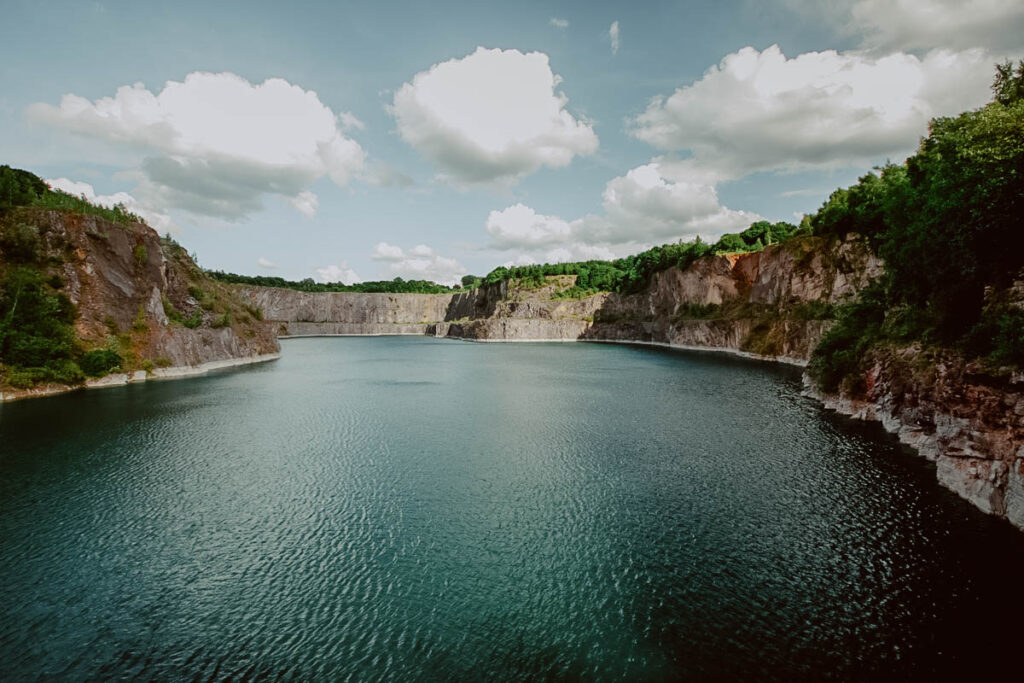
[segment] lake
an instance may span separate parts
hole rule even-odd
[[[659,680],[684,678],[845,679],[980,677],[1016,660],[1024,625],[1024,535],[938,486],[931,463],[906,451],[876,424],[859,424],[830,413],[802,394],[799,369],[714,354],[595,344],[480,344],[416,337],[294,339],[283,341],[281,360],[193,379],[84,392],[0,406],[0,680],[67,678],[374,680]]]

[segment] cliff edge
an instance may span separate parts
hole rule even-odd
[[[262,313],[237,297],[230,287],[206,277],[180,245],[140,223],[118,223],[94,215],[28,208],[15,210],[3,217],[3,238],[0,242],[0,270],[4,277],[3,297],[6,320],[0,394],[2,400],[58,393],[83,386],[101,386],[200,373],[213,368],[275,358],[280,351],[273,326],[262,321]],[[56,308],[60,325],[39,331],[35,317],[48,308]]]

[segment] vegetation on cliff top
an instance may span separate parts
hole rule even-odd
[[[145,223],[144,219],[128,210],[122,203],[110,207],[92,203],[83,196],[78,197],[60,190],[51,189],[43,180],[30,172],[0,164],[0,212],[16,207],[32,207],[65,211],[99,216],[112,222],[122,224]]]
[[[280,277],[264,276],[247,276],[215,270],[206,270],[206,275],[221,282],[288,289],[306,292],[350,292],[373,293],[421,293],[432,294],[449,293],[456,290],[454,288],[424,280],[405,280],[396,277],[392,280],[359,282],[351,285],[340,283],[319,283],[310,278],[299,281],[291,281]]]
[[[880,345],[918,343],[955,349],[971,358],[981,358],[996,366],[1024,366],[1024,300],[1010,288],[1024,267],[1024,63],[999,65],[993,86],[994,100],[981,109],[933,121],[917,152],[902,165],[889,165],[862,178],[855,186],[835,191],[810,221],[818,234],[858,233],[866,236],[886,264],[885,275],[840,312],[838,320],[813,355],[809,371],[824,391],[857,391],[868,352]]]

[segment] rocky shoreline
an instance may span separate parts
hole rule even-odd
[[[79,385],[52,384],[30,389],[11,389],[0,391],[0,403],[65,394],[74,391],[124,386],[143,382],[191,378],[206,374],[212,371],[276,360],[280,358],[281,353],[270,353],[245,357],[241,357],[210,361],[194,366],[180,366],[154,369],[150,371],[139,370],[128,373],[113,373],[100,378],[90,379]]]

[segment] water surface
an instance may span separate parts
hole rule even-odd
[[[876,425],[860,425],[831,414],[801,395],[798,370],[708,354],[589,344],[496,345],[413,338],[288,339],[280,361],[191,380],[140,385],[2,405],[0,419],[0,679],[140,677],[144,679],[559,679],[640,680],[732,678],[941,679],[1014,665],[1024,624],[1024,536],[937,486],[931,463],[905,452]]]

